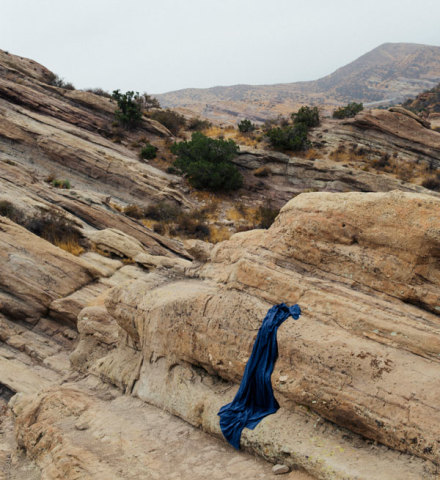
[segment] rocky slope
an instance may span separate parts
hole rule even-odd
[[[245,117],[260,121],[281,114],[289,114],[305,104],[324,105],[332,106],[345,104],[352,101],[368,103],[396,103],[436,85],[440,79],[440,47],[423,45],[400,43],[387,43],[376,48],[347,65],[340,68],[331,74],[315,81],[260,86],[238,85],[205,89],[187,89],[155,95],[164,106],[190,110],[210,119],[234,124],[237,120]]]
[[[409,111],[400,107],[394,107],[388,110],[365,110],[352,119],[340,120],[322,118],[321,124],[310,132],[312,147],[306,155],[299,153],[286,154],[265,149],[242,146],[240,153],[233,161],[249,174],[265,169],[265,176],[259,176],[255,188],[275,205],[281,207],[293,196],[305,191],[345,192],[349,191],[370,192],[383,192],[396,189],[404,191],[439,195],[420,186],[421,182],[440,168],[440,133],[431,129],[429,124]]]
[[[270,229],[240,233],[216,245],[198,240],[181,241],[160,235],[120,211],[130,203],[145,207],[161,198],[188,208],[199,201],[182,180],[138,159],[138,150],[146,138],[163,150],[171,135],[163,126],[144,117],[141,129],[124,133],[113,124],[114,103],[102,96],[51,86],[53,74],[34,61],[0,53],[0,217],[0,476],[10,480],[54,480],[190,478],[272,478],[272,462],[290,466],[290,479],[434,479],[439,475],[438,408],[440,273],[440,205],[437,193],[395,178],[394,174],[365,169],[375,158],[397,151],[401,164],[437,165],[440,135],[405,111],[371,111],[348,121],[326,121],[311,133],[317,155],[309,158],[246,148],[235,160],[245,174],[245,188],[231,200],[251,204],[272,199],[277,207],[291,199]],[[280,354],[273,377],[275,393],[283,408],[265,420],[253,431],[245,431],[241,442],[246,452],[236,453],[221,439],[216,412],[234,396],[259,325],[269,305],[280,302],[300,302],[305,315],[297,322],[287,321],[278,332]],[[47,218],[63,232],[74,234],[80,250],[41,237]],[[71,189],[55,188],[46,177],[70,180]],[[255,177],[252,172],[261,166],[271,169],[267,177]],[[341,153],[341,145],[346,147],[344,160],[331,158],[334,151]],[[335,193],[350,190],[386,193]]]
[[[420,94],[416,98],[408,99],[403,105],[404,107],[426,118],[430,121],[433,128],[440,130],[440,83],[437,86]]]

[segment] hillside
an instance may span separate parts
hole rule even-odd
[[[367,103],[398,103],[436,85],[440,80],[440,47],[405,43],[387,43],[376,48],[347,65],[340,68],[331,74],[315,81],[270,85],[239,85],[201,89],[187,89],[156,95],[163,106],[189,110],[213,120],[235,123],[237,118],[248,117],[254,120],[260,120],[294,111],[302,104],[326,105],[331,106],[344,104],[353,101]]]

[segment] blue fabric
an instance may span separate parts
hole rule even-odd
[[[291,315],[296,321],[302,313],[299,305],[288,306],[282,303],[270,308],[267,313],[260,328],[253,347],[252,353],[247,363],[240,387],[233,401],[222,407],[218,413],[220,417],[220,426],[223,434],[227,441],[238,450],[240,446],[241,431],[246,427],[253,430],[264,417],[275,412],[279,409],[279,405],[274,396],[271,381],[271,377],[275,362],[278,356],[277,337],[277,328]]]

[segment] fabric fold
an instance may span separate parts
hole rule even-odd
[[[271,377],[275,362],[278,356],[277,335],[277,328],[291,315],[296,321],[301,314],[301,308],[296,304],[290,307],[282,303],[270,308],[267,313],[259,330],[238,391],[232,402],[222,407],[219,411],[221,429],[224,436],[229,443],[239,450],[241,433],[245,427],[253,430],[264,417],[276,412],[280,407],[274,396],[271,381]]]

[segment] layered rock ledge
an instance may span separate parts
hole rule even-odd
[[[427,195],[393,192],[382,194],[303,194],[286,204],[271,229],[240,233],[212,248],[206,260],[175,270],[159,267],[143,277],[110,291],[100,312],[81,312],[80,343],[70,359],[78,370],[95,374],[145,401],[161,407],[210,432],[219,435],[217,409],[231,399],[240,380],[261,320],[271,303],[300,303],[304,313],[299,322],[287,321],[278,329],[279,358],[272,378],[274,389],[283,409],[263,421],[253,432],[244,430],[242,444],[274,462],[280,461],[304,469],[317,478],[408,478],[435,478],[440,458],[438,427],[440,423],[439,395],[440,319],[440,200]],[[97,333],[108,337],[108,325],[118,326],[119,336],[110,353]]]

